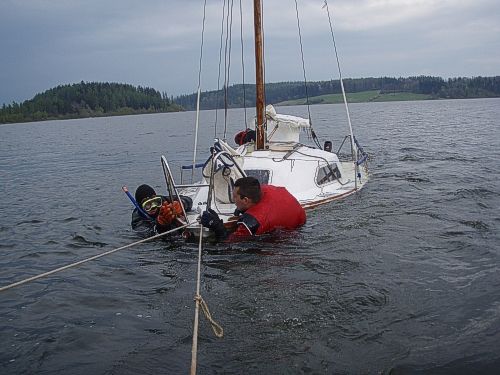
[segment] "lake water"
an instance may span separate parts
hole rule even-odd
[[[293,235],[274,236],[245,244],[208,246],[203,253],[201,294],[208,303],[215,319],[225,328],[225,338],[215,339],[205,319],[201,316],[197,366],[200,374],[377,374],[421,374],[496,373],[500,365],[500,99],[352,104],[350,108],[355,132],[370,155],[371,180],[359,194],[309,212],[307,225]],[[130,226],[131,204],[120,189],[125,184],[133,191],[141,182],[165,191],[159,156],[166,155],[175,169],[191,161],[195,113],[181,113],[60,121],[0,126],[0,286],[136,241]],[[198,247],[176,242],[155,241],[134,247],[0,294],[0,373],[5,374],[187,374],[190,367]],[[311,106],[313,122],[321,140],[332,139],[337,145],[347,130],[343,105]],[[203,112],[199,149],[201,154],[213,140],[214,111]],[[243,127],[243,110],[230,110],[228,139]],[[280,111],[305,116],[306,107],[289,107]]]

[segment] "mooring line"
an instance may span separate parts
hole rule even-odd
[[[206,318],[210,322],[212,330],[218,338],[222,338],[224,333],[223,329],[212,317],[207,304],[202,297],[200,293],[201,277],[201,264],[202,250],[203,230],[203,226],[201,226],[200,231],[198,253],[197,276],[196,294],[194,298],[195,302],[195,314],[193,326],[192,358],[191,363],[191,375],[195,375],[197,366],[197,354],[198,338],[199,316],[200,306]]]
[[[195,314],[193,326],[192,358],[191,363],[191,375],[195,375],[197,366],[197,353],[198,337],[199,315],[200,306],[210,324],[215,335],[219,338],[223,338],[223,328],[213,319],[206,303],[203,299],[200,293],[201,277],[201,265],[203,241],[203,225],[200,226],[198,253],[197,276],[196,293],[194,298],[195,302]],[[211,157],[211,171],[209,188],[207,198],[207,210],[209,209],[213,192],[214,174],[214,154]]]
[[[124,249],[146,242],[151,240],[156,239],[184,228],[190,224],[185,224],[185,225],[175,228],[166,232],[161,233],[147,238],[112,250],[102,253],[80,261],[64,266],[58,268],[38,275],[33,276],[28,278],[11,284],[0,288],[0,292],[19,286],[38,279],[45,277],[64,270],[75,267],[82,264],[105,256]]]
[[[197,352],[198,336],[199,316],[199,312],[200,302],[196,297],[199,296],[201,279],[201,260],[202,250],[203,230],[203,226],[200,226],[199,241],[198,252],[197,275],[196,294],[195,299],[195,314],[193,326],[193,334],[192,351],[191,370],[190,375],[196,375],[197,359]]]

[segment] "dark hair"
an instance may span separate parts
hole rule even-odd
[[[235,181],[234,186],[239,188],[239,193],[242,200],[245,197],[249,198],[252,202],[257,203],[261,200],[261,194],[260,183],[256,178],[252,177],[244,177]]]

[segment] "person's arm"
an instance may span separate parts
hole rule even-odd
[[[170,203],[167,201],[162,205],[158,214],[155,220],[156,225],[155,228],[157,233],[162,233],[167,231],[175,227],[175,218],[182,215],[182,209],[180,203],[177,201]]]
[[[201,224],[213,232],[217,241],[221,241],[225,240],[228,236],[228,232],[224,226],[223,221],[219,217],[217,213],[212,209],[208,208],[207,211],[204,211],[201,216]]]
[[[142,237],[146,238],[161,233],[168,231],[174,227],[173,222],[176,217],[183,213],[177,201],[172,204],[165,202],[161,208],[159,214],[153,220],[146,218],[139,213],[137,209],[134,210],[132,214],[132,220],[131,225],[133,230]]]
[[[201,221],[202,225],[210,229],[215,234],[216,240],[227,242],[235,242],[243,240],[256,234],[259,226],[258,222],[252,215],[246,214],[241,215],[237,223],[237,227],[235,231],[230,234],[224,226],[223,222],[215,211],[211,209],[206,210],[208,211],[204,211],[201,217]]]

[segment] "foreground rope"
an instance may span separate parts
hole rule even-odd
[[[219,338],[223,337],[223,328],[216,322],[213,319],[206,303],[200,295],[201,273],[202,242],[203,240],[203,226],[200,226],[199,240],[198,253],[197,276],[196,294],[194,298],[195,302],[195,314],[193,326],[192,358],[191,363],[191,370],[190,375],[196,375],[197,359],[198,329],[199,325],[199,310],[200,305],[207,319],[210,323],[213,331],[215,335]]]
[[[82,264],[105,256],[124,249],[146,242],[151,240],[156,239],[184,228],[190,224],[185,224],[185,225],[178,227],[166,232],[161,233],[133,243],[111,250],[71,264],[28,278],[11,284],[0,288],[0,292],[10,289],[53,274],[67,269],[75,267]]]
[[[195,308],[195,314],[193,326],[193,334],[192,351],[191,370],[190,375],[196,375],[197,359],[197,353],[199,317],[199,308],[200,304],[199,301],[196,301]],[[200,292],[201,267],[202,244],[203,236],[203,226],[200,226],[199,238],[198,255],[197,272],[197,276],[196,295],[198,296]]]
[[[206,319],[210,322],[211,326],[212,329],[214,333],[218,338],[222,338],[224,333],[223,329],[212,317],[207,304],[206,303],[203,299],[201,295],[196,295],[194,299],[198,305],[199,303],[205,315]]]

